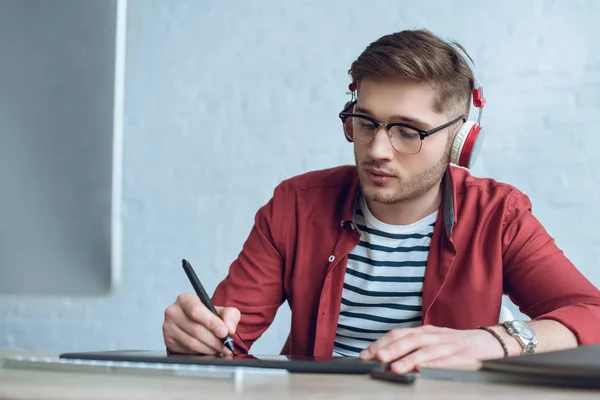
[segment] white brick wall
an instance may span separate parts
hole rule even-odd
[[[598,45],[600,1],[420,1],[377,1],[367,6],[364,1],[230,1],[225,2],[129,0],[123,216],[124,234],[124,263],[122,285],[107,298],[71,299],[0,297],[0,348],[63,351],[121,348],[161,349],[162,312],[180,291],[190,289],[178,261],[184,256],[192,261],[210,292],[223,277],[247,235],[257,208],[268,200],[276,183],[299,172],[353,162],[351,149],[342,136],[337,114],[346,99],[348,66],[367,44],[386,33],[420,25],[462,42],[475,59],[488,101],[483,121],[488,133],[475,174],[510,182],[531,196],[535,212],[566,253],[595,284],[600,286],[598,234],[600,190],[598,117],[600,110],[600,49]],[[284,305],[274,325],[254,349],[258,353],[277,353],[288,331],[289,311]]]

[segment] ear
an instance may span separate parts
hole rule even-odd
[[[353,128],[352,124],[351,119],[345,119],[343,122],[343,129],[345,137],[348,142],[353,142]],[[351,101],[347,101],[344,107],[344,110],[348,109],[352,103]],[[346,111],[348,112],[352,112],[353,108]]]

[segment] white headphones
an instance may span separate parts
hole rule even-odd
[[[479,84],[478,80],[475,76],[475,69],[473,64],[461,48],[452,43],[450,43],[459,53],[463,54],[463,58],[471,67],[474,77],[474,88],[472,91],[472,97],[473,105],[479,109],[477,122],[469,120],[463,123],[456,135],[452,145],[450,159],[451,162],[461,167],[467,168],[471,168],[474,164],[479,152],[484,136],[484,132],[480,124],[482,110],[486,102],[483,96],[483,86]]]

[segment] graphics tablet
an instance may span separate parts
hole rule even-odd
[[[152,363],[180,364],[203,365],[235,367],[247,367],[284,369],[290,372],[303,373],[365,374],[385,370],[385,365],[377,360],[364,361],[354,357],[323,357],[301,356],[265,355],[250,355],[240,354],[231,356],[198,355],[176,354],[168,354],[164,352],[137,350],[124,350],[122,351],[112,351],[65,353],[59,356],[63,359],[71,359]]]

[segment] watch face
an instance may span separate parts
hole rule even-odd
[[[532,340],[535,336],[534,332],[531,327],[524,323],[519,321],[514,321],[513,323],[513,327],[515,330],[517,334],[528,340]]]

